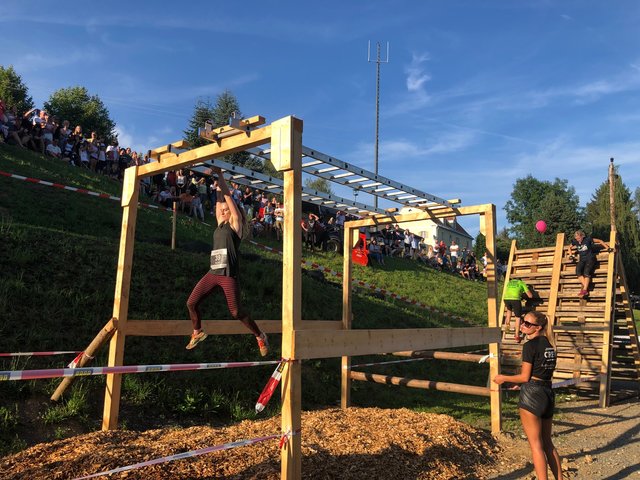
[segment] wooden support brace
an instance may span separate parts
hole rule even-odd
[[[99,349],[111,338],[117,327],[117,320],[113,317],[102,329],[82,353],[78,362],[76,368],[80,368],[85,366],[92,360]],[[73,382],[76,377],[64,377],[60,384],[51,397],[51,401],[58,401],[64,392]]]
[[[363,381],[370,381],[383,384],[404,386],[413,388],[428,389],[474,395],[489,397],[490,395],[490,389],[486,387],[474,386],[426,380],[420,380],[403,377],[399,377],[354,371],[351,371],[350,377],[354,380]]]

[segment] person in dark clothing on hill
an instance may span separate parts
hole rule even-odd
[[[581,285],[581,289],[578,296],[582,298],[589,296],[589,287],[591,279],[595,269],[596,260],[595,243],[609,250],[609,245],[599,239],[586,236],[583,231],[579,230],[575,232],[569,251],[571,255],[579,255],[578,262],[576,268],[576,274]]]
[[[267,356],[269,345],[267,336],[241,307],[240,302],[240,290],[238,281],[239,269],[239,248],[243,235],[244,217],[240,209],[233,199],[220,169],[216,167],[211,169],[218,177],[218,200],[216,206],[216,217],[218,225],[213,236],[213,249],[211,253],[211,265],[210,269],[195,286],[187,301],[187,305],[193,326],[193,332],[186,348],[192,349],[206,338],[207,334],[202,330],[199,306],[203,300],[219,287],[223,290],[229,310],[233,318],[241,321],[255,336],[262,356]]]

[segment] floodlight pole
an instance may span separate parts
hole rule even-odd
[[[376,70],[376,116],[375,133],[374,156],[374,173],[378,176],[378,156],[379,134],[379,108],[380,86],[380,63],[389,63],[389,42],[387,42],[387,52],[385,61],[380,59],[380,43],[377,42]],[[371,43],[369,40],[368,49],[368,62],[371,62],[371,53],[370,49]],[[374,195],[374,207],[377,208],[378,204],[378,197]]]

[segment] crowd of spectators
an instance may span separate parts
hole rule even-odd
[[[27,148],[43,155],[66,162],[70,165],[83,168],[121,180],[124,170],[131,165],[139,165],[148,162],[148,158],[128,148],[120,147],[116,141],[108,142],[104,139],[99,137],[95,131],[84,133],[82,125],[77,125],[72,129],[69,121],[56,118],[44,110],[35,108],[21,114],[17,110],[15,106],[8,107],[0,98],[0,143],[4,142],[22,148]]]
[[[73,166],[83,168],[121,180],[125,169],[133,165],[142,165],[150,161],[149,157],[118,145],[117,140],[108,143],[94,132],[85,135],[80,124],[71,129],[69,120],[60,121],[41,109],[32,109],[22,114],[18,113],[15,107],[7,107],[0,98],[0,143],[5,142],[21,148],[28,148],[43,155],[66,162]],[[408,229],[403,230],[397,225],[388,224],[381,231],[367,235],[367,248],[370,264],[385,265],[385,257],[400,257],[421,262],[439,271],[452,273],[470,280],[482,280],[486,273],[486,255],[478,259],[473,251],[459,247],[454,240],[448,247],[443,240],[427,244],[423,238]],[[217,179],[209,175],[199,174],[191,170],[177,170],[157,175],[144,181],[143,186],[148,196],[162,205],[171,208],[175,202],[176,206],[191,217],[205,222],[205,212],[214,217],[217,194]],[[232,182],[231,187],[232,196],[244,214],[250,234],[255,237],[262,236],[282,238],[286,209],[280,198],[260,190],[242,186]],[[313,213],[307,214],[300,221],[305,246],[312,250],[326,250],[332,231],[339,240],[348,214],[342,211],[337,212],[324,218]],[[504,276],[505,266],[497,259],[496,268],[498,278]]]
[[[439,271],[459,275],[466,279],[478,281],[486,279],[487,254],[478,259],[474,251],[465,247],[461,249],[454,239],[448,247],[443,240],[434,240],[433,244],[427,244],[424,238],[408,229],[401,229],[398,224],[393,225],[388,224],[381,231],[368,234],[367,245],[370,264],[384,265],[386,257],[398,257],[421,262]],[[506,266],[497,258],[496,263],[496,274],[499,279],[505,276]]]

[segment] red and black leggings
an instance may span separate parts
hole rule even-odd
[[[201,330],[201,315],[199,307],[202,301],[211,294],[216,287],[220,287],[223,291],[226,299],[229,310],[233,318],[241,321],[256,337],[262,333],[256,323],[248,315],[240,311],[240,298],[238,284],[236,278],[206,273],[196,285],[190,295],[187,301],[187,305],[194,330]]]

